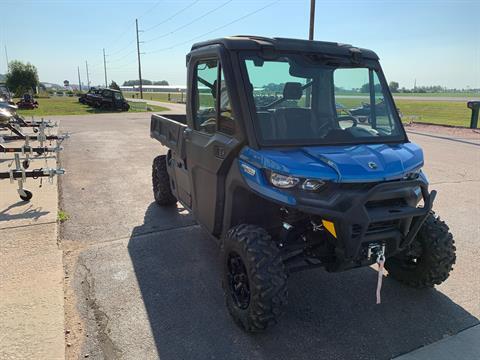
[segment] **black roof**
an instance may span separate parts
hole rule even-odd
[[[378,59],[377,54],[371,50],[355,47],[351,45],[332,42],[316,41],[286,38],[270,38],[258,36],[242,35],[234,36],[219,38],[193,44],[191,49],[193,50],[212,45],[222,45],[229,50],[260,50],[266,47],[270,47],[280,51],[289,51],[327,54],[341,56],[350,56],[352,52],[360,52],[363,58]]]

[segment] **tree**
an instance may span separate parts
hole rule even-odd
[[[169,85],[168,81],[164,80],[160,80],[162,81],[155,81],[154,80],[153,85],[158,85],[167,86]]]
[[[114,81],[113,80],[109,86],[110,89],[119,90],[119,91],[121,90],[118,84]]]
[[[394,93],[398,92],[399,88],[399,83],[394,81],[391,81],[389,84],[390,91]]]
[[[140,83],[140,81],[138,80],[128,80],[123,83],[123,86],[130,86],[139,85]],[[142,79],[142,84],[145,85],[152,85],[152,81],[146,79]]]
[[[39,83],[38,73],[36,67],[30,63],[25,64],[19,61],[15,60],[9,63],[8,68],[8,72],[6,76],[6,84],[8,88],[18,96],[20,96],[25,92],[31,91],[35,92],[36,88]]]
[[[368,83],[361,85],[360,92],[363,93],[369,93],[370,91],[370,84]],[[376,84],[375,83],[374,88],[375,93],[381,93],[382,91],[382,89],[381,84]]]

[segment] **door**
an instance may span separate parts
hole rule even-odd
[[[186,154],[188,171],[192,188],[192,206],[197,220],[215,235],[220,233],[223,213],[225,179],[240,143],[234,136],[238,129],[231,106],[227,83],[224,77],[221,63],[216,56],[197,60],[193,59],[193,73],[188,77],[192,83],[190,94],[190,122],[186,132]]]

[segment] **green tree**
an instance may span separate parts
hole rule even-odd
[[[120,88],[118,84],[114,81],[113,80],[109,86],[110,89],[119,90],[120,92]]]
[[[8,68],[8,72],[6,76],[6,84],[8,88],[18,96],[20,96],[24,93],[30,91],[36,92],[35,91],[39,83],[38,73],[36,67],[30,63],[25,64],[19,61],[15,60],[9,63]]]
[[[391,81],[389,84],[390,91],[394,93],[398,92],[399,88],[399,83],[394,81]]]

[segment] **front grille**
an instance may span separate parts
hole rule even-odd
[[[362,229],[361,225],[357,224],[353,224],[355,225],[352,225],[351,234],[352,239],[356,239],[360,237]]]
[[[399,228],[399,221],[397,220],[390,220],[392,221],[388,221],[374,222],[370,224],[367,230],[367,234],[369,234],[387,231],[395,230]]]
[[[367,202],[365,206],[367,209],[371,209],[383,207],[389,208],[394,207],[399,207],[407,205],[405,199],[401,198],[393,198],[395,199],[375,200]]]

